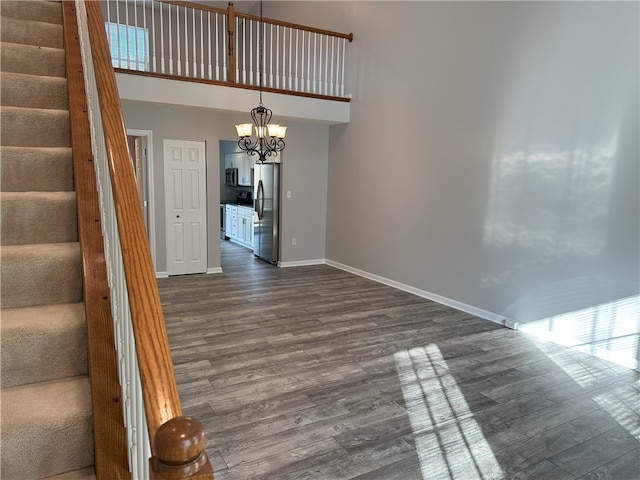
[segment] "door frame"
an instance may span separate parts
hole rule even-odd
[[[154,266],[154,270],[157,274],[156,247],[156,236],[157,234],[155,224],[155,192],[154,184],[155,182],[153,164],[154,164],[153,149],[153,132],[150,130],[134,129],[126,129],[127,136],[146,137],[147,153],[144,167],[147,180],[148,178],[147,193],[149,231],[147,233],[152,261]]]

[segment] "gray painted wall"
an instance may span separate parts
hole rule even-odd
[[[155,213],[156,217],[156,269],[158,273],[166,272],[166,247],[163,166],[163,139],[174,139],[205,141],[207,160],[207,195],[208,269],[220,268],[219,230],[220,172],[220,140],[234,140],[236,135],[234,124],[246,122],[250,119],[248,112],[232,114],[213,111],[176,108],[147,104],[124,102],[122,109],[126,128],[149,130],[153,131]],[[329,139],[329,126],[286,119],[288,128],[283,170],[282,189],[292,191],[291,199],[283,198],[282,209],[282,234],[283,238],[281,252],[283,263],[324,259],[325,246],[327,157]],[[297,236],[297,246],[290,245],[292,236]]]
[[[474,307],[525,322],[639,293],[639,279],[638,20],[638,2],[267,2],[269,16],[354,33],[350,76],[354,90],[350,124],[330,127],[326,258]]]
[[[350,54],[347,91],[354,92],[349,125],[330,126],[288,121],[287,148],[284,153],[283,192],[292,191],[291,200],[283,196],[282,259],[291,264],[327,259],[487,313],[528,322],[638,294],[640,281],[639,62],[639,3],[630,2],[313,2],[265,2],[265,16],[355,34]],[[206,139],[211,169],[209,200],[216,205],[210,238],[217,238],[217,205],[219,190],[218,139],[234,139],[233,125],[247,116],[125,105],[126,127],[153,130],[157,158],[164,138]],[[165,262],[162,168],[156,168],[157,232],[160,270]],[[219,266],[217,243],[210,245],[209,267]]]

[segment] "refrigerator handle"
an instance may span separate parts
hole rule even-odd
[[[259,180],[257,190],[256,207],[256,211],[258,215],[258,219],[261,220],[263,219],[264,207],[264,189],[262,180]]]

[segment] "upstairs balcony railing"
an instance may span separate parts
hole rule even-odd
[[[223,9],[182,1],[108,0],[102,2],[113,66],[117,69],[188,78],[196,80],[254,88],[260,86],[260,33],[262,33],[262,86],[267,90],[349,99],[345,87],[345,73],[348,43],[352,41],[353,35],[334,32],[263,18],[263,28],[260,28],[260,17],[236,12],[232,3]]]

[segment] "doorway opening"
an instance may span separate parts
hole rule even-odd
[[[156,259],[156,245],[154,197],[153,154],[153,144],[152,131],[135,129],[126,129],[128,144],[132,162],[134,169],[139,196],[153,264],[155,269],[157,264]]]
[[[241,150],[235,140],[221,140],[219,144],[220,192],[220,263],[223,271],[246,267],[246,263],[253,260],[253,225],[254,203],[253,168],[254,159]]]

